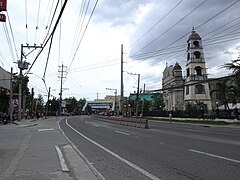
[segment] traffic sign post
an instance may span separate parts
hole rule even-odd
[[[0,0],[0,11],[6,11],[7,9],[7,0]]]
[[[0,22],[6,22],[6,18],[5,14],[0,14]]]

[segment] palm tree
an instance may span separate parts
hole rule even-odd
[[[240,55],[236,60],[232,60],[232,61],[231,63],[227,63],[222,66],[223,67],[229,70],[232,70],[233,72],[234,77],[233,80],[236,85],[238,85],[239,88],[240,86]]]
[[[211,96],[214,94],[216,94],[216,97],[219,102],[224,105],[225,109],[225,110],[229,110],[229,106],[228,103],[233,102],[231,103],[236,103],[235,101],[236,87],[230,84],[229,83],[228,79],[224,79],[216,83],[216,87],[210,92]]]

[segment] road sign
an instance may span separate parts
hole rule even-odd
[[[7,0],[0,0],[0,11],[6,11],[7,9]]]
[[[18,109],[18,99],[12,99],[13,107],[14,109]]]
[[[6,16],[4,14],[0,14],[0,22],[6,22]]]

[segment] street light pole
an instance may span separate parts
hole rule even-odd
[[[139,99],[139,93],[140,79],[140,74],[136,74],[135,72],[135,74],[126,72],[131,75],[138,75],[138,81],[137,79],[138,83],[137,91],[136,100],[136,118],[138,118],[138,114],[139,102],[138,103]]]
[[[114,112],[116,116],[117,113],[116,107],[117,103],[117,99],[116,101],[117,95],[117,89],[107,88],[105,89],[108,90],[114,90],[115,98],[114,102],[115,100]]]
[[[50,95],[51,87],[49,87],[48,95],[45,109],[45,117],[47,120],[47,116],[48,112],[47,114],[48,110],[48,107]]]

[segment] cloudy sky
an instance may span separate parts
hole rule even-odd
[[[68,0],[67,4],[53,37],[49,59],[47,63],[50,40],[46,45],[39,57],[34,62],[39,50],[24,48],[24,55],[28,54],[26,61],[31,63],[29,87],[35,89],[36,94],[47,95],[46,88],[51,87],[51,94],[57,97],[60,90],[60,66],[64,65],[64,71],[63,98],[68,97],[84,98],[90,100],[103,98],[107,95],[114,95],[113,91],[106,90],[106,88],[117,89],[120,94],[120,68],[121,44],[123,44],[124,54],[124,96],[136,90],[137,82],[137,76],[131,75],[126,72],[141,74],[140,85],[146,84],[146,90],[161,89],[162,73],[167,64],[170,65],[179,62],[185,72],[187,41],[193,26],[202,38],[204,50],[204,54],[209,77],[218,77],[227,75],[231,72],[219,67],[223,64],[237,58],[240,52],[240,1],[232,0],[179,0],[175,1],[163,0],[98,0]],[[20,56],[21,44],[37,45],[44,44],[44,40],[52,30],[60,11],[61,1],[56,9],[56,15],[52,18],[58,0],[12,1],[8,0],[7,12],[1,12],[7,16],[7,22],[2,24],[0,30],[0,66],[9,71],[12,66],[15,72],[19,72],[16,63]]]

